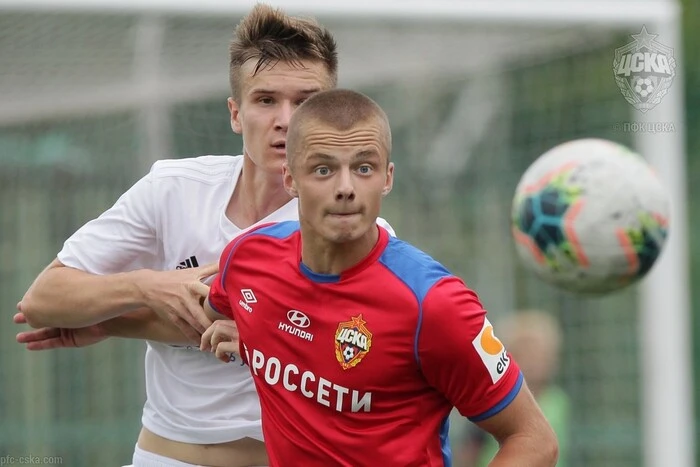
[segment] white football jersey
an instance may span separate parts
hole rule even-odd
[[[118,199],[114,206],[82,227],[66,241],[57,258],[65,265],[96,274],[110,274],[138,269],[170,270],[193,267],[218,261],[222,251],[234,237],[247,230],[236,227],[224,214],[239,177],[243,163],[243,156],[203,156],[195,158],[157,161],[147,174]],[[238,358],[230,363],[222,363],[211,353],[199,351],[197,346],[176,346],[148,341],[145,359],[146,400],[142,418],[143,425],[158,435],[171,440],[196,444],[215,444],[248,437],[262,440],[261,420],[259,403],[249,371]],[[293,199],[257,224],[298,219],[297,199]],[[393,229],[383,220],[377,222],[394,235]]]

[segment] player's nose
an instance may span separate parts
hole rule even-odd
[[[340,170],[336,179],[337,180],[335,198],[339,201],[349,201],[355,199],[355,189],[353,183],[353,178],[348,167],[344,169]]]
[[[284,100],[278,108],[278,111],[276,115],[275,125],[275,129],[285,131],[288,129],[289,122],[294,108],[290,101]]]

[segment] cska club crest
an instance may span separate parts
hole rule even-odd
[[[352,317],[350,321],[340,323],[335,334],[335,351],[336,357],[341,366],[345,370],[355,367],[364,357],[369,352],[372,341],[372,334],[365,326],[366,322],[362,318],[362,314],[356,317]]]
[[[632,36],[635,40],[622,47],[616,49],[613,64],[614,76],[623,96],[632,106],[644,113],[658,105],[669,90],[675,76],[676,62],[673,49],[654,40],[658,35],[648,33],[644,25],[641,32]]]

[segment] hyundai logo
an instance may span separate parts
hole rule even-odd
[[[291,323],[300,328],[307,328],[310,324],[310,320],[303,312],[296,310],[289,310],[287,314],[287,318]]]

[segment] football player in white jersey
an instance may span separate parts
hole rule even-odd
[[[337,51],[332,34],[312,20],[293,17],[259,4],[238,26],[230,48],[230,76],[232,95],[228,100],[232,130],[243,135],[243,156],[212,156],[155,162],[150,172],[120,197],[113,207],[78,230],[65,244],[58,256],[37,278],[20,302],[15,321],[40,329],[19,334],[17,340],[33,350],[93,344],[109,336],[148,339],[145,362],[147,399],[132,464],[136,467],[203,465],[233,467],[267,464],[262,438],[259,403],[248,370],[236,361],[225,365],[212,354],[198,351],[200,335],[210,324],[199,303],[209,290],[202,280],[216,272],[216,262],[228,241],[257,224],[298,218],[297,204],[284,189],[282,177],[287,126],[292,111],[311,94],[334,87],[337,80]]]

